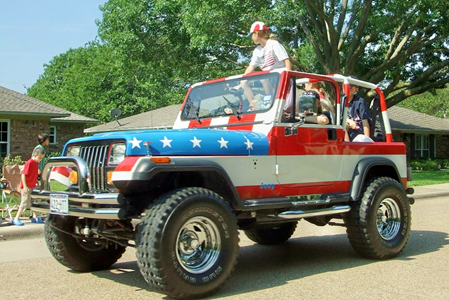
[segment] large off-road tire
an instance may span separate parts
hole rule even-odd
[[[411,217],[410,204],[406,195],[404,189],[400,183],[393,179],[388,177],[380,177],[372,180],[367,184],[361,201],[354,203],[352,210],[343,218],[346,225],[348,238],[354,250],[359,254],[368,258],[379,259],[387,259],[397,256],[404,248],[408,240],[411,230]]]
[[[206,296],[219,288],[230,276],[235,266],[238,257],[239,243],[236,219],[229,205],[218,194],[203,188],[184,188],[167,194],[159,199],[146,211],[139,229],[137,251],[138,265],[145,280],[158,290],[174,298],[189,298]]]
[[[76,233],[76,225],[78,218],[66,216],[59,216],[51,215],[47,220],[44,226],[44,234],[48,249],[56,260],[63,265],[73,270],[80,272],[89,272],[107,269],[119,259],[125,251],[126,247],[105,241],[101,244],[96,244],[95,242],[76,238],[69,233]]]
[[[297,222],[287,222],[289,223],[284,223],[273,225],[264,225],[264,226],[252,229],[244,230],[245,233],[248,238],[257,243],[263,245],[277,245],[286,242],[293,234],[297,226]]]

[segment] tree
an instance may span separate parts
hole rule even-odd
[[[384,85],[386,96],[392,94],[388,102],[389,106],[396,104],[408,97],[419,94],[431,89],[444,87],[449,81],[448,70],[449,62],[448,58],[449,50],[448,4],[447,0],[436,2],[431,0],[405,1],[389,0],[383,1],[361,0],[347,1],[304,0],[294,2],[301,13],[297,18],[299,26],[305,33],[313,47],[320,66],[326,73],[334,73],[355,74],[360,78],[371,82]]]
[[[254,47],[252,40],[246,38],[251,23],[257,20],[265,21],[276,34],[289,53],[296,69],[304,71],[327,74],[332,73],[355,75],[359,78],[382,86],[387,97],[387,105],[392,106],[409,97],[445,87],[449,80],[449,50],[448,1],[420,0],[413,1],[391,0],[376,1],[372,0],[257,0],[109,0],[102,8],[103,20],[97,21],[100,42],[93,42],[81,49],[71,50],[52,60],[39,80],[29,91],[30,95],[39,95],[39,99],[64,104],[67,109],[106,120],[110,109],[117,106],[128,115],[170,104],[182,102],[185,91],[194,82],[242,73],[247,65]]]
[[[413,2],[394,0],[375,1],[371,0],[295,0],[274,1],[216,0],[207,1],[193,0],[132,0],[111,0],[103,7],[104,19],[99,25],[100,37],[118,47],[130,50],[149,59],[160,58],[165,61],[168,55],[178,61],[176,65],[182,75],[190,63],[206,63],[231,73],[242,71],[254,46],[244,38],[251,23],[256,20],[264,20],[277,34],[290,53],[295,66],[300,70],[324,73],[341,73],[354,76],[384,86],[386,96],[391,95],[388,105],[393,105],[413,95],[420,94],[428,90],[443,87],[449,82],[448,69],[449,62],[448,57],[449,52],[448,1],[418,0]],[[202,71],[189,79],[205,79],[220,72],[213,68],[205,70],[193,68]]]
[[[90,42],[84,47],[69,50],[61,55],[54,57],[50,63],[44,66],[44,72],[33,86],[27,90],[28,95],[79,114],[105,121],[111,121],[110,111],[115,108],[121,108],[123,117],[153,109],[169,104],[180,103],[172,99],[182,99],[186,88],[173,88],[173,82],[167,79],[166,74],[157,72],[157,68],[150,64],[126,64],[123,58],[108,45],[95,42]]]
[[[99,35],[103,41],[109,44],[130,61],[139,61],[145,63],[159,61],[159,67],[172,74],[173,77],[187,84],[194,82],[243,71],[243,65],[238,61],[241,55],[241,40],[236,33],[236,26],[237,16],[247,10],[245,2],[250,3],[254,1],[205,1],[189,0],[185,1],[177,0],[110,0],[102,7],[103,15],[103,20],[98,22],[99,30]],[[265,4],[271,2],[264,0]]]
[[[449,102],[446,100],[449,99],[449,88],[430,91],[418,96],[413,96],[406,99],[399,104],[399,106],[406,108],[437,117],[443,118],[447,118],[449,111]]]

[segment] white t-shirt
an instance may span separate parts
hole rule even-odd
[[[263,71],[286,67],[285,66],[284,60],[289,58],[289,57],[284,47],[276,40],[268,39],[266,44],[264,48],[260,45],[254,49],[250,64],[261,68]]]

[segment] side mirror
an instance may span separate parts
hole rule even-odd
[[[297,105],[297,116],[302,117],[311,116],[315,114],[313,113],[317,113],[317,107],[316,103],[317,99],[313,96],[307,95],[303,95],[298,98]]]

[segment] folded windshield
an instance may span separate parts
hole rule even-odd
[[[181,115],[181,119],[186,120],[196,120],[200,121],[204,118],[211,118],[223,116],[236,116],[240,119],[243,114],[257,113],[269,110],[272,106],[276,95],[279,81],[279,73],[272,73],[242,78],[233,79],[194,86],[189,94]]]

